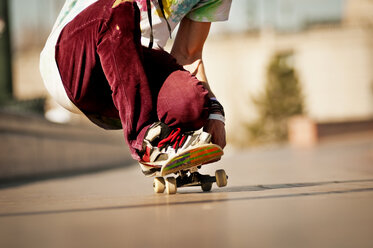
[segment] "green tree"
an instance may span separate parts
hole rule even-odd
[[[280,54],[276,54],[270,61],[267,71],[267,80],[264,92],[256,98],[252,99],[258,111],[259,117],[257,121],[249,125],[249,129],[251,136],[251,141],[255,143],[260,143],[276,141],[283,141],[287,139],[287,122],[290,116],[303,114],[304,110],[304,103],[302,91],[295,71],[291,63],[292,57],[292,53],[284,53]]]

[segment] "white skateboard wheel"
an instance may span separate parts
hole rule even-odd
[[[222,170],[218,170],[215,172],[216,182],[217,186],[220,187],[225,187],[227,184],[227,177],[225,171],[221,169]]]
[[[163,193],[165,189],[165,182],[164,178],[160,177],[155,177],[153,183],[153,188],[155,193]]]
[[[169,177],[165,179],[166,193],[169,194],[176,194],[177,190],[177,188],[176,179],[173,177]]]

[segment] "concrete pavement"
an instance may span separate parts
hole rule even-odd
[[[373,133],[365,133],[360,135],[342,136],[324,141],[316,148],[305,150],[297,150],[287,146],[254,149],[237,152],[228,152],[222,161],[206,167],[205,172],[211,172],[219,168],[224,168],[229,176],[228,187],[219,189],[214,186],[212,192],[203,194],[199,188],[190,188],[180,189],[177,195],[154,194],[152,190],[152,180],[143,176],[136,165],[104,172],[2,187],[0,191],[0,247],[181,247],[373,247]]]

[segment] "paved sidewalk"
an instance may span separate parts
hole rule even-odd
[[[213,192],[203,194],[199,188],[181,189],[177,195],[153,194],[152,189],[152,180],[143,176],[136,165],[124,168],[98,173],[3,187],[0,191],[0,247],[218,247],[373,247],[373,136],[371,132],[359,135],[345,136],[325,141],[316,148],[307,150],[295,150],[289,147],[277,147],[247,150],[238,154],[228,152],[222,161],[216,164],[206,167],[205,171],[210,172],[223,167],[229,176],[228,187],[219,189],[214,186]]]

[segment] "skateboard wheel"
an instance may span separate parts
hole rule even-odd
[[[205,192],[211,191],[212,187],[212,183],[202,183],[201,186],[202,190]]]
[[[176,179],[173,177],[169,177],[165,179],[166,193],[169,194],[176,194],[177,190],[177,188]]]
[[[227,184],[227,178],[226,174],[224,170],[218,170],[215,172],[216,182],[217,186],[220,187],[225,187]]]
[[[160,177],[155,177],[153,183],[153,188],[155,193],[163,193],[165,189],[165,182],[164,178]]]

